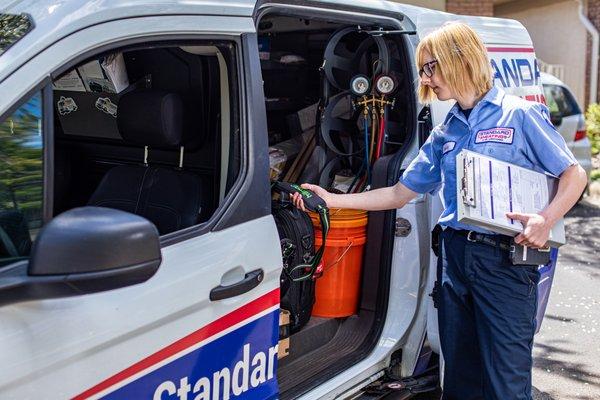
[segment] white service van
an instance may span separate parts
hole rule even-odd
[[[438,196],[420,196],[400,210],[369,213],[356,313],[343,318],[313,318],[289,339],[289,354],[278,360],[280,285],[283,265],[281,243],[271,209],[269,146],[297,138],[304,133],[303,124],[321,127],[317,141],[339,140],[337,152],[326,143],[297,180],[330,181],[338,163],[353,168],[352,138],[341,138],[348,130],[360,132],[347,85],[354,74],[362,73],[372,80],[381,71],[391,74],[397,87],[386,113],[387,131],[370,171],[371,188],[394,184],[434,126],[442,122],[451,103],[419,104],[415,94],[418,82],[413,53],[421,37],[448,20],[462,20],[474,28],[486,43],[496,73],[494,82],[508,92],[536,101],[543,101],[538,65],[529,35],[521,24],[512,20],[460,16],[385,1],[303,0],[88,1],[22,0],[2,9],[0,64],[0,247],[0,399],[68,398],[155,399],[303,398],[308,399],[358,398],[390,387],[371,385],[405,377],[438,373],[439,347],[436,312],[430,299],[437,261],[430,249],[430,233],[442,209]],[[557,257],[541,271],[538,325],[543,315]],[[324,115],[333,98],[347,109]]]

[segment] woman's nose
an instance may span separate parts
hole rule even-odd
[[[431,83],[431,79],[424,74],[423,74],[421,78],[421,84],[424,85],[429,85]]]

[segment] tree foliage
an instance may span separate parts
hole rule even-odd
[[[0,54],[3,52],[26,34],[31,28],[31,23],[28,16],[24,15],[4,14],[0,14]]]
[[[18,210],[24,213],[31,227],[39,226],[41,222],[43,176],[41,122],[41,96],[38,94],[20,108],[12,115],[0,123],[0,210]]]
[[[586,120],[587,135],[591,143],[592,151],[592,155],[597,155],[600,151],[600,104],[594,103],[588,106],[585,116]]]

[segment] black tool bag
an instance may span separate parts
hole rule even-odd
[[[293,281],[294,278],[299,278],[307,273],[301,269],[290,272],[297,265],[310,262],[315,255],[314,236],[314,230],[309,216],[295,207],[289,201],[273,201],[272,210],[279,234],[283,257],[283,270],[280,278],[281,296],[281,308],[290,311],[290,332],[294,333],[298,331],[307,323],[310,318],[314,302],[315,288],[315,283],[313,279],[307,279],[300,281]]]

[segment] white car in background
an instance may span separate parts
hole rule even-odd
[[[546,103],[550,111],[550,119],[556,128],[564,138],[569,148],[572,152],[579,163],[585,170],[589,178],[592,167],[591,162],[591,144],[586,134],[585,117],[570,90],[561,80],[552,75],[545,73],[541,73],[541,77]]]

